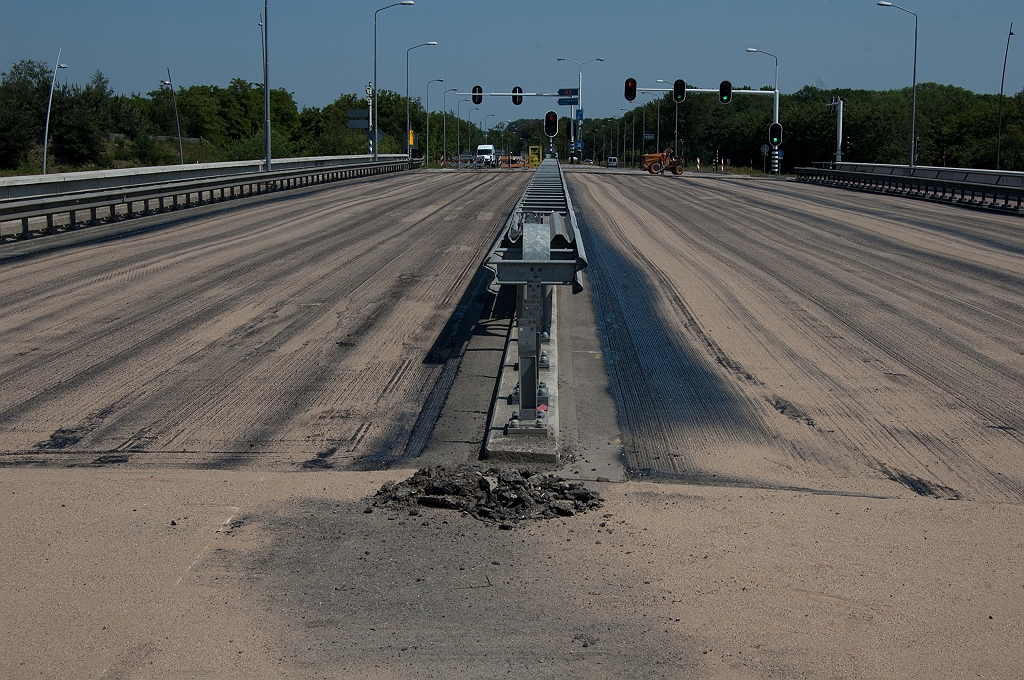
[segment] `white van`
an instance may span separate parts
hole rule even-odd
[[[498,157],[494,146],[489,144],[482,144],[477,147],[475,159],[476,164],[487,167],[495,167],[497,164],[497,159]]]
[[[614,157],[608,157],[607,159],[606,166],[610,168],[615,167],[617,167],[617,157],[612,156]]]

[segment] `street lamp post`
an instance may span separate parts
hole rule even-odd
[[[268,32],[268,0],[265,0],[265,7],[264,12],[260,19],[259,25],[261,33],[261,39],[263,63],[264,122],[265,154],[265,164],[264,171],[269,172],[271,168],[271,137],[270,114],[269,75]],[[179,147],[180,145],[180,130],[179,132]]]
[[[489,143],[489,136],[487,122],[487,118],[492,117],[496,117],[496,114],[487,114],[484,118],[483,124],[484,126],[485,139],[485,143]]]
[[[912,103],[912,122],[910,146],[910,162],[909,167],[914,168],[916,164],[916,67],[918,40],[918,15],[914,12],[889,2],[880,2],[876,4],[883,7],[892,7],[913,15],[915,19],[914,54],[913,68]]]
[[[999,104],[997,142],[996,169],[1000,170],[1000,159],[1001,137],[1002,117],[1003,95],[1005,80],[1006,67],[1010,37],[1014,35],[1012,22],[1011,21],[1007,42],[1002,73]]]
[[[635,167],[636,160],[635,147],[635,109],[631,116],[631,167]]]
[[[660,104],[663,99],[663,96],[659,95],[657,99],[657,128],[656,147],[655,151],[658,153],[661,153],[660,140]]]
[[[472,138],[473,134],[471,117],[472,111],[476,110],[480,110],[480,107],[473,107],[467,111],[468,127],[469,148],[470,154],[476,156],[473,153],[473,143]]]
[[[578,61],[566,58],[557,58],[557,61],[567,61],[576,64],[579,68],[579,94],[577,98],[578,100],[578,108],[582,111],[582,66],[593,61],[603,62],[604,58],[596,58],[583,61]],[[579,130],[579,138],[582,139],[582,121],[580,121]],[[576,107],[570,107],[570,114],[573,119],[575,118],[573,109]],[[571,127],[575,130],[575,120]],[[575,142],[575,135],[570,141]],[[572,154],[570,154],[571,159]]]
[[[411,168],[412,156],[412,149],[411,140],[409,139],[411,130],[410,111],[409,78],[409,54],[414,49],[425,46],[436,46],[438,43],[434,41],[420,44],[407,49],[406,70],[406,90],[407,112],[407,117],[405,129],[405,144],[409,158],[409,163]]]
[[[620,137],[622,144],[622,152],[620,157],[624,162],[626,158],[625,127],[626,122],[625,119],[625,112],[622,116],[622,133]],[[620,108],[620,111],[627,112],[630,110],[627,108]],[[616,150],[618,149],[618,145],[616,145]],[[617,127],[617,135],[618,133],[618,125]]]
[[[172,95],[172,100],[175,116],[179,150],[179,160],[181,165],[184,165],[181,137],[180,124],[177,107],[176,106],[176,98],[170,71],[168,66],[167,70],[168,76],[168,81],[161,81],[161,84],[169,87]]]
[[[426,166],[429,167],[430,156],[429,152],[429,85],[433,82],[444,82],[444,79],[434,79],[429,81],[426,86],[425,108],[426,112],[426,151],[425,155],[426,161]]]
[[[511,152],[507,144],[507,135],[508,129],[512,121],[508,120],[504,122],[504,126],[502,132],[502,143],[504,150],[508,157],[508,166],[511,170]],[[499,158],[499,170],[500,168],[500,156]]]
[[[384,7],[377,9],[374,13],[374,32],[373,81],[372,106],[373,110],[372,133],[373,161],[376,162],[378,158],[378,100],[377,75],[377,15],[379,12],[392,7],[403,5],[403,6],[414,5],[414,0],[402,0],[401,2],[390,4]]]
[[[53,91],[55,86],[55,80],[58,69],[64,69],[68,66],[60,63],[60,56],[63,48],[59,48],[57,62],[56,62],[49,95],[46,121],[44,131],[44,143],[42,165],[42,174],[46,174],[47,153],[48,141],[48,132],[52,102]]]
[[[446,128],[447,116],[446,97],[448,92],[456,92],[458,88],[451,88],[444,91],[443,96],[443,144],[442,155],[447,159],[447,135]]]
[[[773,123],[779,123],[779,100],[780,98],[778,86],[778,56],[755,48],[747,48],[746,51],[752,53],[761,53],[775,58],[775,84],[773,92]],[[771,152],[772,158],[773,173],[778,174],[781,168],[778,159],[778,150],[774,145]]]
[[[464,99],[457,102],[457,157],[458,167],[461,167],[461,103],[470,102],[470,99]]]

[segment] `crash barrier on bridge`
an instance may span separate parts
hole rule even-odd
[[[54,216],[65,214],[69,216],[65,228],[70,229],[165,211],[207,204],[232,199],[309,186],[353,178],[407,170],[411,164],[405,155],[382,161],[346,164],[334,167],[314,167],[180,181],[31,198],[0,201],[0,238],[3,223],[20,221],[21,227],[14,237],[23,240],[34,234],[29,225],[32,218],[46,217],[46,222],[37,226],[34,233],[43,234],[56,232]],[[84,222],[77,220],[84,212],[89,216]],[[120,206],[126,207],[124,212],[117,211]],[[419,163],[413,160],[413,166],[418,167]]]
[[[1024,173],[966,169],[840,163],[830,167],[795,168],[797,180],[860,190],[880,192],[1016,212],[1020,213],[1024,190]]]
[[[38,197],[167,183],[179,181],[260,173],[264,170],[265,160],[245,161],[149,167],[8,177],[0,179],[0,201]],[[349,165],[364,164],[372,160],[372,155],[350,155],[273,159],[271,169],[277,171],[316,168],[324,169]],[[398,161],[408,157],[403,154],[379,154],[378,161]]]
[[[503,442],[490,435],[484,451],[493,457],[509,457],[510,452],[526,453],[542,449],[550,451],[554,459],[541,457],[549,462],[558,460],[554,445],[535,442],[537,438],[552,439],[557,435],[557,428],[551,426],[555,405],[553,395],[557,377],[552,369],[558,365],[555,347],[553,286],[570,285],[574,293],[582,291],[581,272],[587,265],[586,254],[579,231],[575,213],[560,166],[554,158],[541,163],[488,255],[484,265],[496,275],[491,288],[504,285],[517,286],[517,302],[514,345],[510,343],[510,353],[514,355],[514,361],[506,360],[506,366],[517,367],[517,381],[503,380],[512,390],[499,389],[499,401],[503,400],[512,408],[507,421],[501,423],[498,409],[492,411],[490,433],[500,432]],[[508,438],[535,440],[525,446],[509,445]],[[541,380],[542,371],[546,371],[547,382]],[[548,344],[550,351],[541,349]]]

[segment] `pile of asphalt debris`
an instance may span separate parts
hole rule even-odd
[[[552,474],[544,474],[525,468],[498,469],[492,468],[481,471],[470,466],[445,467],[435,466],[420,469],[410,478],[401,482],[390,481],[383,485],[366,511],[372,513],[373,507],[384,509],[414,508],[409,512],[416,514],[414,506],[456,510],[487,523],[497,523],[501,529],[510,529],[522,519],[548,519],[571,516],[601,507],[604,502],[598,492],[585,488],[583,483],[567,480]]]

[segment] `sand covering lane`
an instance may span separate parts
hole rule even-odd
[[[803,488],[826,492],[1022,502],[1024,496],[1024,232],[1020,216],[983,213],[952,206],[773,181],[569,174],[583,222],[596,310],[630,467],[635,475],[764,488]]]
[[[494,237],[529,177],[524,173],[452,174],[386,176],[189,210],[185,216],[155,216],[132,221],[136,227],[177,220],[125,238],[85,244],[4,263],[0,271],[0,323],[5,359],[0,366],[5,401],[0,406],[0,458],[20,464],[49,465],[130,463],[210,467],[275,466],[335,469],[358,462],[366,467],[385,465],[403,452],[412,427],[445,362],[432,353]]]

